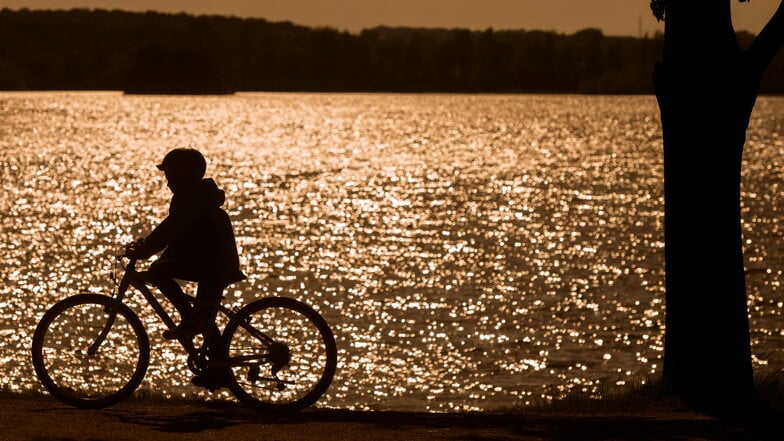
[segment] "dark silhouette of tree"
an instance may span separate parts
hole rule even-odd
[[[67,11],[1,9],[0,20],[0,89],[67,90],[71,89],[144,90],[179,93],[208,88],[242,91],[270,90],[315,91],[567,93],[653,93],[648,74],[661,53],[662,35],[643,38],[609,37],[592,28],[572,35],[530,30],[484,30],[375,27],[355,34],[328,28],[310,28],[289,23],[231,17],[76,9]],[[779,90],[784,90],[784,80],[779,80]]]
[[[128,79],[123,90],[127,93],[138,94],[224,94],[233,92],[223,84],[216,62],[208,59],[203,52],[194,50],[166,48],[158,44],[150,43],[139,49],[128,70]]]
[[[759,35],[744,49],[740,45],[731,21],[731,2],[727,0],[654,0],[651,6],[656,16],[665,21],[663,56],[654,71],[654,85],[661,112],[664,152],[666,310],[663,379],[667,385],[693,407],[710,414],[737,416],[754,407],[756,396],[752,365],[741,228],[741,164],[747,128],[765,71],[784,42],[784,5],[780,7]]]
[[[22,90],[26,88],[25,82],[17,67],[12,63],[1,58],[0,59],[0,90]]]
[[[377,27],[354,34],[327,28],[310,28],[290,23],[232,17],[74,9],[67,11],[1,10],[0,20],[0,89],[69,90],[129,90],[183,93],[202,91],[347,91],[416,92],[569,93],[651,94],[650,72],[662,53],[663,38],[661,34],[640,38],[607,36],[597,29],[586,29],[570,35],[532,30],[493,30],[473,31],[462,29]],[[762,85],[762,93],[784,93],[784,57],[777,57]]]

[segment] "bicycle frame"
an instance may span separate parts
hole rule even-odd
[[[170,330],[176,324],[147,285],[140,272],[135,267],[138,259],[130,259],[124,267],[124,274],[118,285],[118,289],[114,298],[117,305],[122,304],[129,288],[133,287],[140,291],[157,315]],[[108,311],[108,318],[104,328],[88,350],[89,355],[94,355],[109,333],[116,317],[117,311],[116,307]],[[270,356],[265,354],[237,357],[225,362],[227,366],[248,366],[269,361]],[[238,324],[250,334],[268,346],[273,345],[275,340],[244,321]],[[197,349],[192,340],[178,340],[190,357],[196,355]],[[235,312],[219,303],[218,311],[231,320],[236,316]],[[274,381],[281,382],[283,381],[273,377]],[[117,256],[118,262],[124,256]],[[214,337],[220,338],[220,335]]]
[[[124,268],[125,272],[119,283],[114,298],[118,305],[122,304],[129,287],[133,287],[140,291],[155,312],[168,328],[172,329],[175,325],[174,321],[154,295],[140,275],[141,273],[134,268],[138,259],[130,259],[128,263]],[[117,308],[113,308],[108,311],[108,318],[104,328],[88,350],[88,355],[94,355],[109,333],[117,314]],[[192,344],[181,342],[186,350],[190,355],[195,348]],[[122,259],[122,256],[116,256],[118,261]]]
[[[149,367],[151,346],[145,322],[156,321],[146,309],[141,298],[136,298],[129,304],[134,288],[139,291],[161,321],[151,327],[157,330],[164,324],[172,330],[178,317],[171,309],[177,309],[187,314],[186,300],[193,303],[197,296],[189,295],[176,305],[166,304],[169,296],[155,287],[155,279],[136,267],[138,261],[123,254],[117,255],[112,278],[114,287],[105,293],[81,292],[58,301],[47,310],[39,321],[32,338],[32,364],[41,383],[54,397],[67,404],[82,408],[100,408],[113,405],[130,396],[142,383]],[[219,303],[214,314],[221,316],[198,336],[177,339],[187,358],[187,368],[195,375],[190,382],[213,393],[225,387],[240,401],[255,408],[278,412],[295,412],[313,404],[327,391],[337,369],[337,344],[329,325],[316,309],[297,299],[277,296],[267,296],[227,307]],[[133,248],[127,244],[126,253]]]

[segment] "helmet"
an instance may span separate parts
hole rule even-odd
[[[200,179],[204,176],[206,169],[206,161],[203,155],[197,150],[189,148],[178,148],[170,151],[166,154],[161,163],[157,165],[158,169],[163,171],[172,170],[178,170],[184,172],[186,175],[195,179]]]

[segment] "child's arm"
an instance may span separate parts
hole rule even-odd
[[[203,202],[196,197],[188,197],[191,195],[187,195],[172,201],[169,215],[143,240],[133,255],[140,259],[146,259],[162,251],[188,229],[192,223],[196,221],[206,207]]]

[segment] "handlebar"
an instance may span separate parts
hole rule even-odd
[[[139,248],[142,244],[144,240],[142,237],[136,240],[128,243],[123,246],[124,251],[123,256],[130,258]]]
[[[125,266],[134,266],[138,260],[138,258],[129,256],[128,254],[124,253],[115,255],[116,260],[128,259],[128,264]]]
[[[139,258],[135,256],[135,252],[142,243],[143,239],[138,239],[132,242],[131,242],[124,245],[121,252],[115,255],[115,258],[120,262],[124,259],[128,259],[128,263],[124,265],[124,269],[134,268]]]

